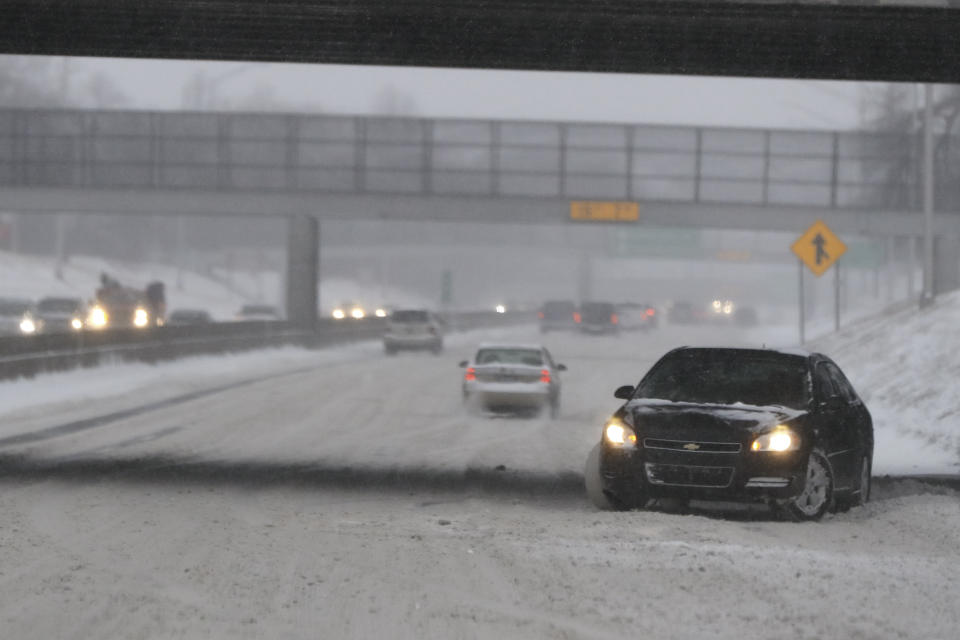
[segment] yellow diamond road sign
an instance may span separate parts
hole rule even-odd
[[[791,249],[815,275],[820,276],[832,266],[847,250],[846,246],[829,228],[823,221],[818,220],[792,245]]]

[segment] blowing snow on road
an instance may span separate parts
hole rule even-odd
[[[584,460],[616,402],[610,392],[621,383],[633,383],[679,337],[670,326],[655,333],[606,337],[548,334],[543,341],[568,368],[558,420],[470,416],[460,404],[458,361],[483,339],[537,341],[535,330],[480,332],[450,338],[446,356],[408,355],[386,359],[374,344],[317,352],[287,350],[174,363],[153,367],[122,365],[0,385],[9,410],[3,415],[0,511],[0,620],[10,637],[372,637],[511,637],[613,638],[636,634],[678,638],[697,628],[720,637],[950,638],[959,623],[955,575],[960,507],[956,491],[911,480],[877,481],[872,503],[813,526],[779,522],[763,509],[728,506],[615,513],[597,512],[584,497],[581,473]],[[705,327],[683,333],[686,343],[745,342],[747,335]],[[878,461],[884,459],[886,425],[877,422]]]

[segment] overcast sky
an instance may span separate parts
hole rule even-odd
[[[132,100],[131,107],[147,109],[177,109],[183,105],[183,87],[200,71],[219,100],[236,101],[259,90],[296,110],[319,109],[327,113],[368,114],[386,109],[384,95],[391,91],[405,98],[406,106],[414,115],[475,118],[573,120],[726,126],[848,129],[860,126],[859,96],[862,83],[841,82],[607,74],[524,72],[299,64],[229,63],[220,62],[78,58],[71,61],[73,83],[82,83],[86,75],[103,72]]]

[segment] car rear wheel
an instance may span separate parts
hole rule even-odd
[[[796,496],[781,504],[784,512],[795,521],[812,521],[819,520],[826,512],[830,508],[833,497],[834,481],[828,460],[823,453],[818,450],[813,450],[810,455],[807,466],[807,470],[802,491]]]
[[[859,471],[858,483],[854,491],[842,497],[838,496],[835,499],[837,511],[844,512],[854,507],[864,505],[869,501],[871,489],[871,467],[869,458],[864,456],[861,460]]]

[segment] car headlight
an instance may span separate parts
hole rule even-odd
[[[608,443],[618,446],[628,446],[635,445],[637,441],[637,437],[631,428],[624,424],[621,420],[614,418],[607,423],[604,429],[604,437]]]
[[[387,314],[385,309],[381,308],[377,308],[375,312],[376,317],[381,318],[385,318]]]
[[[351,316],[355,319],[363,319],[365,316],[365,312],[362,308],[356,307],[351,310]]]
[[[755,439],[751,446],[751,451],[762,451],[779,452],[794,451],[800,448],[800,439],[798,435],[791,430],[780,425],[777,429],[769,433],[762,435]]]
[[[338,319],[344,319],[345,317],[345,313],[343,309],[338,308],[333,310],[332,314],[333,318]]]
[[[139,307],[135,309],[133,317],[133,324],[137,327],[146,327],[149,322],[149,315],[147,311],[143,307]]]
[[[495,309],[496,313],[501,314],[507,313],[506,312],[506,308],[504,305],[500,304],[496,305]]]
[[[91,309],[88,316],[88,325],[97,328],[102,328],[108,325],[109,317],[105,309],[99,306],[96,306]]]
[[[37,328],[36,324],[34,320],[28,317],[24,317],[20,322],[19,327],[22,333],[27,334],[31,334],[35,333]]]
[[[83,323],[81,319],[76,317],[71,319],[71,327],[75,330],[81,330],[83,327]]]

